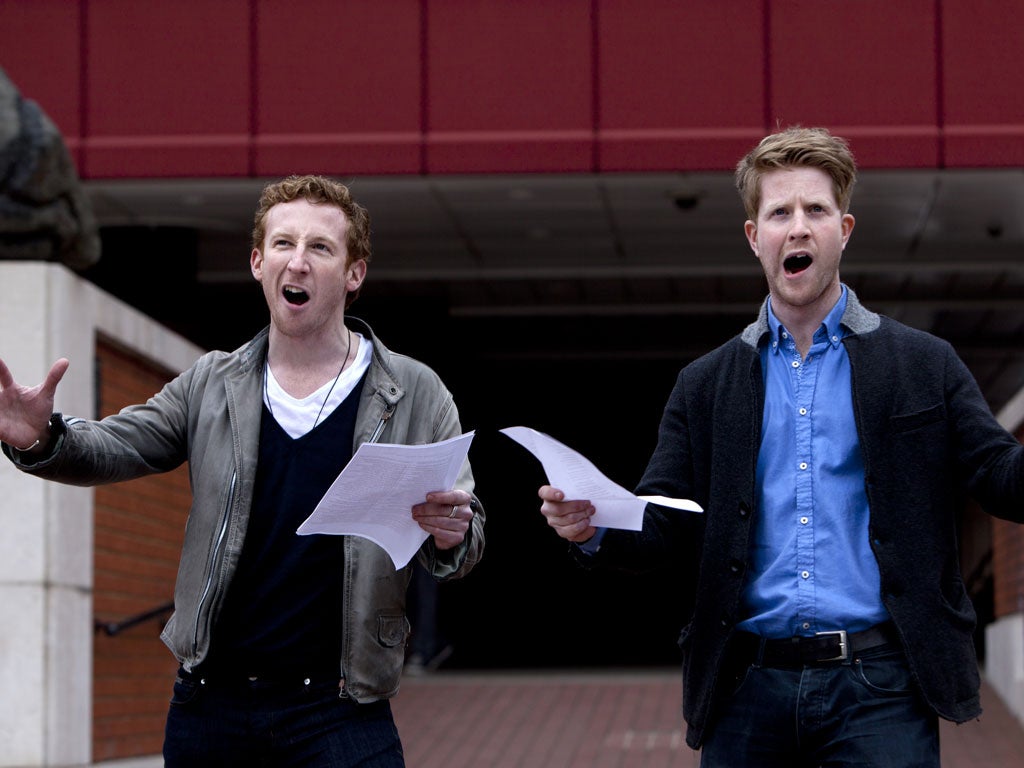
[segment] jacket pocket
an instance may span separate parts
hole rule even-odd
[[[973,632],[977,623],[976,611],[961,578],[957,577],[949,581],[944,581],[940,594],[940,598],[950,625],[954,627],[959,631],[965,633]]]
[[[945,419],[945,408],[943,403],[939,403],[934,406],[911,413],[903,414],[897,414],[892,417],[892,425],[895,432],[902,433],[913,431]]]
[[[383,615],[378,617],[378,642],[385,647],[394,647],[404,645],[412,626],[405,615],[395,616],[389,616]]]

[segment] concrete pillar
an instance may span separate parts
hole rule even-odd
[[[0,641],[0,768],[89,764],[91,757],[92,699],[93,490],[43,481],[21,473],[3,457],[0,462],[0,604],[3,608]],[[202,351],[74,274],[64,266],[55,263],[0,261],[0,355],[20,384],[37,385],[57,358],[67,357],[72,363],[57,391],[55,409],[70,415],[93,417],[95,409],[93,364],[97,331],[178,371],[190,365]]]
[[[1018,610],[999,618],[985,628],[986,659],[985,674],[988,681],[1019,720],[1024,724],[1024,611]],[[997,413],[997,419],[1006,429],[1020,438],[1024,417],[1024,389],[1022,389]],[[1023,608],[1018,597],[1016,608]]]
[[[20,474],[5,458],[0,466],[0,584],[0,601],[5,615],[0,627],[0,762],[0,766],[38,766],[86,762],[91,741],[92,551],[92,493],[85,489],[48,483]],[[58,389],[57,409],[92,415],[92,323],[75,322],[82,291],[77,279],[61,265],[32,262],[0,262],[0,284],[4,296],[0,304],[0,355],[20,384],[38,384],[54,360],[64,355],[75,362]]]
[[[1024,613],[1014,613],[1000,618],[985,628],[986,658],[985,674],[987,680],[998,693],[1009,709],[1024,725]]]

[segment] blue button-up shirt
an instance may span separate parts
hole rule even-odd
[[[777,638],[840,629],[858,632],[889,618],[880,598],[880,577],[868,537],[869,509],[865,490],[863,462],[854,418],[849,357],[841,341],[846,331],[839,325],[848,299],[845,285],[840,299],[815,334],[806,358],[802,360],[792,337],[768,307],[770,338],[759,349],[765,382],[765,405],[756,474],[758,517],[750,571],[743,595],[746,618],[738,627],[763,636]]]

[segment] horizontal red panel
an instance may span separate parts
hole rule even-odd
[[[902,127],[935,126],[938,114],[937,27],[935,0],[865,0],[823,3],[819,0],[775,0],[769,4],[769,32],[770,102],[767,116],[769,125],[868,126],[897,135]]]
[[[84,140],[82,150],[82,175],[94,178],[195,177],[218,176],[249,176],[250,137],[246,134],[214,136],[204,135],[174,136],[118,137],[95,137]]]
[[[598,171],[658,171],[731,169],[742,154],[761,138],[765,101],[763,3],[759,0],[671,2],[667,0],[602,0],[598,14]]]
[[[593,118],[592,102],[593,82],[590,0],[576,0],[553,3],[525,3],[514,0],[496,0],[487,3],[455,0],[428,5],[428,42],[427,129],[431,131],[470,131],[591,130]]]
[[[732,170],[740,158],[754,146],[765,135],[759,126],[745,128],[648,131],[601,131],[598,137],[599,171],[669,171],[692,170]]]
[[[683,130],[691,128],[737,128],[764,123],[764,34],[762,0],[690,0],[684,3],[667,0],[601,0],[598,15],[598,127],[603,131],[624,129]]]
[[[1020,65],[1021,53],[1024,49],[1024,6],[1017,0],[988,0],[981,4],[964,0],[946,0],[942,5],[943,107],[942,120],[946,134],[944,163],[951,167],[992,167],[1024,165],[1024,74]]]
[[[986,125],[948,126],[945,132],[945,151],[944,164],[948,167],[1024,167],[1024,124],[1014,125]]]
[[[762,134],[784,124],[823,125],[850,139],[861,167],[1021,166],[1024,162],[1024,69],[1015,65],[1024,44],[1024,6],[1016,0],[988,0],[980,10],[972,0],[863,0],[822,4],[819,0],[560,0],[556,3],[525,3],[520,0],[350,0],[340,9],[333,0],[234,0],[140,3],[135,0],[22,0],[0,3],[0,64],[25,97],[35,100],[57,125],[83,177],[279,175],[304,170],[335,174],[477,173],[705,170],[728,169]]]
[[[485,3],[468,0],[429,3],[427,15],[426,171],[432,173],[471,172],[565,172],[593,170],[593,39],[590,0],[566,0],[556,3],[524,3],[517,0],[496,0]]]
[[[943,2],[942,47],[944,83],[944,121],[946,125],[1018,125],[1024,123],[1024,100],[1020,97],[1024,86],[1024,71],[1020,65],[1021,54],[1024,49],[1024,5],[1017,0],[988,0],[981,4],[967,0],[947,0]]]
[[[250,129],[250,5],[248,0],[177,0],[172,3],[141,3],[134,0],[108,0],[90,3],[86,19],[89,64],[87,70],[87,125],[90,136],[147,136],[223,134],[247,133]]]
[[[18,2],[0,2],[0,65],[24,98],[35,101],[65,137],[70,149],[78,147],[74,141],[81,133],[81,3],[73,0],[22,0]]]
[[[258,87],[255,132],[265,134],[354,134],[353,144],[366,143],[358,136],[378,132],[419,132],[422,119],[422,67],[421,0],[349,0],[341,6],[334,0],[305,0],[299,6],[291,0],[258,0],[256,16],[257,32],[256,70]]]
[[[511,132],[488,131],[479,133],[442,132],[429,134],[426,143],[426,172],[431,173],[529,173],[552,172],[591,172],[594,166],[593,145],[593,134],[588,131]]]
[[[299,173],[334,174],[419,174],[422,169],[422,142],[420,132],[387,134],[342,134],[338,135],[304,134],[258,135],[254,140],[254,154],[253,173],[257,176],[275,176]]]
[[[940,160],[940,130],[933,125],[899,126],[830,125],[829,129],[833,134],[844,137],[849,143],[859,168],[936,168]]]

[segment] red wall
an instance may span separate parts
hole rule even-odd
[[[0,64],[27,97],[36,99],[64,132],[82,176],[273,176],[306,170],[333,174],[726,170],[763,134],[786,124],[824,125],[852,140],[862,167],[1024,166],[1024,66],[1024,5],[1017,0],[543,0],[177,0],[172,3],[140,3],[135,0],[4,0],[0,5]]]

